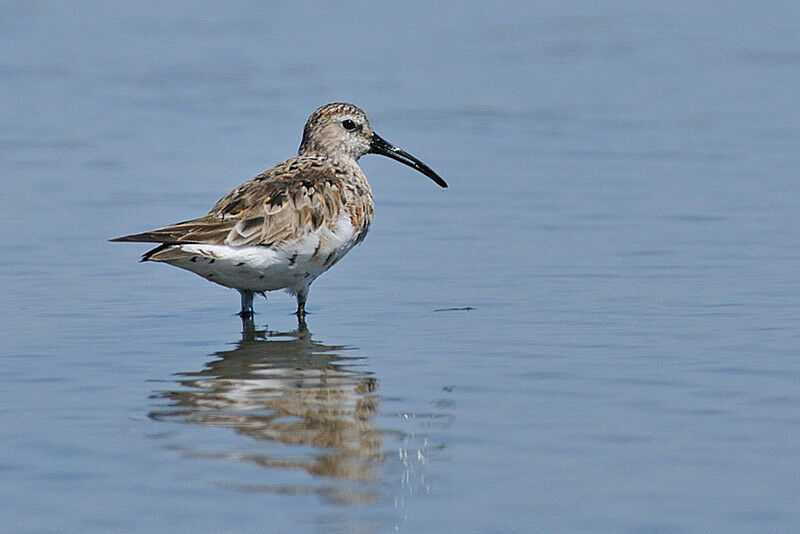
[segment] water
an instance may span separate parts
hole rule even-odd
[[[800,200],[796,178],[800,170],[800,12],[794,3],[663,5],[609,2],[598,6],[502,4],[464,9],[458,4],[353,5],[342,10],[280,4],[39,4],[10,2],[0,8],[0,160],[2,164],[0,287],[0,448],[0,530],[19,532],[126,531],[518,532],[523,531],[796,531],[800,523],[800,330]],[[376,196],[376,220],[367,240],[310,288],[308,332],[296,332],[292,298],[280,293],[256,302],[256,323],[244,329],[236,316],[238,295],[174,268],[136,263],[145,246],[106,243],[105,239],[197,216],[229,189],[296,152],[303,121],[319,104],[348,100],[365,108],[377,132],[432,165],[452,186],[443,191],[406,167],[376,156],[361,160]]]

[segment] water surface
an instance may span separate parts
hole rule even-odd
[[[800,522],[800,390],[799,157],[800,13],[794,3],[661,6],[610,2],[587,8],[568,3],[475,5],[411,3],[393,7],[357,4],[336,10],[291,4],[4,4],[0,9],[0,180],[0,226],[6,238],[0,260],[0,448],[0,529],[17,532],[243,530],[349,532],[691,531],[796,531]],[[293,299],[279,292],[257,302],[255,324],[240,324],[237,294],[167,266],[136,263],[145,247],[107,243],[106,239],[198,216],[234,186],[295,153],[306,117],[322,103],[349,100],[364,108],[377,132],[424,160],[450,183],[447,191],[384,157],[361,160],[376,196],[376,220],[367,239],[310,288],[308,331],[297,330]]]

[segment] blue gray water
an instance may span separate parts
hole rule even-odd
[[[569,2],[478,5],[405,3],[390,6],[304,7],[291,2],[214,4],[4,2],[0,7],[0,232],[5,236],[0,257],[0,530],[19,532],[109,531],[490,532],[553,531],[707,532],[797,531],[800,527],[800,158],[800,10],[795,2],[655,4],[605,2],[588,8]],[[311,287],[309,332],[296,332],[292,298],[280,292],[256,302],[256,324],[242,331],[237,294],[168,266],[136,263],[145,245],[109,244],[106,239],[201,215],[227,190],[296,152],[304,120],[319,105],[342,99],[364,107],[378,133],[426,161],[451,184],[446,191],[398,163],[372,155],[361,160],[376,196],[376,221],[366,241]]]

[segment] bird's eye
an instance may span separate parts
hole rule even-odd
[[[342,121],[342,126],[347,130],[353,130],[356,128],[356,124],[353,120],[349,119],[346,119]]]

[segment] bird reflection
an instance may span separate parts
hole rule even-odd
[[[280,469],[300,469],[314,475],[357,482],[377,480],[376,467],[382,459],[382,433],[374,427],[374,416],[378,408],[377,381],[369,372],[358,369],[360,357],[346,357],[347,347],[329,346],[316,341],[302,324],[296,332],[276,333],[255,329],[251,320],[245,320],[242,338],[232,350],[217,352],[201,371],[181,373],[180,388],[157,395],[169,401],[167,405],[150,413],[153,419],[185,422],[233,429],[239,433],[259,440],[254,448],[216,456],[222,456]]]

